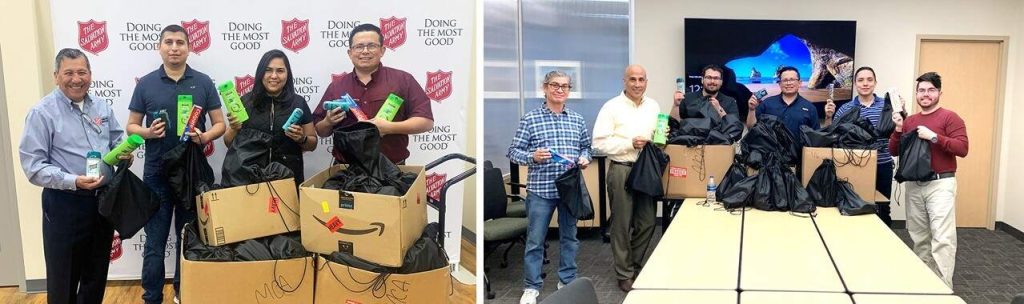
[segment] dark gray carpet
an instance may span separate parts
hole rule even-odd
[[[954,292],[969,304],[1010,303],[1014,295],[1024,291],[1024,243],[1002,231],[991,231],[984,229],[963,229],[958,229],[958,243],[957,262],[954,275]],[[580,229],[581,248],[577,260],[580,277],[590,277],[594,281],[600,303],[610,304],[622,302],[626,294],[618,289],[613,270],[610,244],[603,243],[597,229]],[[486,258],[485,266],[489,269],[487,273],[496,296],[494,300],[485,300],[486,303],[517,304],[523,290],[522,263],[523,247],[517,244],[509,254],[509,267],[503,269],[499,266],[504,247]],[[541,300],[555,291],[557,283],[557,239],[551,238],[558,233],[552,229],[548,234],[550,264],[544,265],[543,270],[548,274],[541,295]],[[909,234],[903,229],[894,229],[895,233],[910,246]],[[648,256],[661,236],[660,226],[656,231]]]

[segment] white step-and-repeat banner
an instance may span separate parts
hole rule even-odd
[[[386,49],[382,61],[385,65],[403,70],[413,75],[430,97],[435,127],[428,133],[410,136],[408,164],[422,165],[451,153],[467,153],[466,140],[467,133],[466,112],[469,95],[474,13],[472,0],[444,1],[439,0],[419,1],[386,0],[367,2],[339,1],[209,1],[187,0],[165,3],[120,0],[100,1],[51,0],[55,48],[78,48],[86,51],[91,63],[93,76],[92,93],[111,104],[118,120],[124,125],[129,114],[128,105],[138,78],[158,68],[162,62],[157,51],[161,28],[171,24],[182,25],[189,34],[191,50],[188,60],[190,66],[209,75],[217,82],[233,79],[242,93],[251,90],[258,61],[265,51],[282,49],[290,59],[297,92],[306,98],[311,109],[317,105],[332,78],[351,72],[352,65],[347,53],[349,32],[360,23],[372,23],[382,28]],[[131,239],[113,243],[109,278],[114,279],[134,279],[140,277],[145,233],[141,232]],[[461,239],[463,188],[461,183],[449,189],[447,196],[433,191],[431,195],[445,199],[447,204],[445,247],[453,264],[459,261]],[[316,150],[305,154],[305,172],[308,177],[328,167],[331,161],[331,139],[322,138]],[[427,179],[428,189],[439,189],[444,182],[467,169],[466,162],[454,160],[428,171]],[[219,182],[220,169],[226,148],[222,140],[217,140],[206,150]],[[171,235],[165,254],[168,275],[173,275],[174,239]],[[132,169],[141,177],[145,154],[139,151]],[[438,215],[431,209],[429,219],[435,221]]]

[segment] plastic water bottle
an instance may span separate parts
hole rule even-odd
[[[102,162],[101,157],[101,153],[97,151],[89,151],[86,156],[86,176],[91,177],[100,177],[101,173],[100,164]]]
[[[685,93],[686,93],[685,88],[685,82],[684,78],[680,77],[676,79],[677,90],[680,92]]]
[[[717,186],[714,181],[714,177],[710,176],[708,180],[706,199],[707,204],[708,203],[713,203],[717,201],[716,196]]]

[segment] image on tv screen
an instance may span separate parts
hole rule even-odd
[[[701,90],[701,69],[708,64],[716,64],[724,69],[722,93],[737,99],[740,113],[746,113],[747,101],[753,93],[765,88],[769,96],[780,94],[777,71],[781,66],[794,66],[799,72],[801,83],[799,95],[815,103],[819,110],[819,115],[823,115],[822,108],[831,91],[833,101],[839,103],[852,98],[856,25],[856,21],[801,21],[767,20],[700,19],[688,18],[684,20],[685,92],[691,92]]]

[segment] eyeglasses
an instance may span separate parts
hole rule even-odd
[[[714,77],[704,76],[703,78],[704,80],[713,81],[722,81],[722,78],[720,77]]]
[[[375,51],[381,47],[381,45],[379,44],[373,43],[370,43],[366,44],[361,44],[353,46],[350,49],[354,51]]]
[[[787,79],[782,79],[778,82],[783,83],[792,83],[801,81],[799,79],[789,78]]]
[[[569,90],[573,87],[569,84],[565,84],[549,83],[545,83],[550,89],[555,90],[562,89],[560,90],[567,91]]]
[[[920,94],[926,94],[924,93],[933,94],[939,92],[939,89],[932,87],[934,88],[923,89],[921,88],[917,89],[917,93]]]

